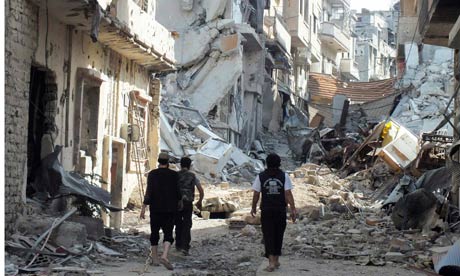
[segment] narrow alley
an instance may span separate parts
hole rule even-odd
[[[4,275],[259,275],[460,275],[460,2],[456,0],[104,0],[10,0],[5,2],[5,137],[4,212],[5,218]],[[171,245],[169,255],[162,252]]]

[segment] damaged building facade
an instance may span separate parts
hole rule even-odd
[[[372,108],[392,102],[395,96],[387,90],[395,81],[390,79],[374,83],[381,93],[368,98],[353,96],[371,86],[350,84],[360,79],[355,56],[357,40],[352,31],[358,19],[350,10],[350,0],[234,0],[136,1],[132,0],[16,1],[7,3],[6,96],[7,169],[7,207],[8,226],[14,221],[16,210],[22,210],[27,197],[36,192],[33,184],[42,159],[52,152],[56,145],[63,146],[59,160],[65,170],[88,176],[112,195],[112,204],[119,208],[125,208],[131,194],[138,199],[142,192],[143,172],[156,166],[155,159],[160,150],[172,152],[175,157],[196,154],[198,146],[210,137],[249,152],[263,129],[276,132],[286,128],[292,118],[300,118],[300,123],[305,127],[314,116],[321,113],[326,125],[332,127],[342,119],[334,106],[334,96],[340,91],[351,97],[350,110],[359,121],[361,109],[370,110],[366,116],[377,122],[382,114],[374,114]],[[122,211],[111,215],[112,226],[120,226],[122,219]],[[341,122],[358,127],[354,115]],[[178,127],[193,131],[194,137],[177,131]],[[346,99],[336,99],[335,104],[343,110]],[[335,95],[327,94],[336,88]]]
[[[63,1],[59,0],[35,1],[6,1],[6,62],[5,112],[6,122],[6,151],[5,220],[7,231],[11,230],[18,215],[27,209],[26,198],[35,195],[40,164],[43,158],[53,152],[55,146],[63,146],[59,160],[65,170],[92,177],[98,185],[111,193],[111,204],[124,209],[137,183],[137,174],[147,166],[154,167],[159,145],[159,101],[161,84],[151,73],[174,69],[174,41],[169,31],[155,20],[156,1],[121,1],[99,0]],[[134,134],[131,125],[139,125],[139,135],[144,141],[144,156],[137,155],[138,143],[131,143],[127,137]],[[122,211],[104,218],[107,225],[119,227],[122,220]],[[47,197],[56,195],[51,190]]]
[[[406,87],[416,87],[421,98],[431,97],[434,104],[443,103],[434,114],[437,118],[423,116],[421,119],[426,132],[427,125],[432,131],[427,134],[446,134],[453,138],[453,142],[445,150],[449,168],[452,173],[451,203],[460,207],[458,184],[460,180],[459,149],[460,123],[459,116],[460,112],[459,103],[459,69],[458,65],[460,44],[460,3],[451,0],[429,1],[413,1],[405,0],[400,3],[401,13],[398,34],[398,49],[397,62],[398,74],[402,79],[402,85]],[[425,110],[425,108],[415,105],[413,110]],[[422,63],[430,65],[421,71]],[[413,102],[417,103],[417,97],[412,97]],[[438,132],[444,129],[444,133]]]
[[[171,1],[161,0],[157,2],[158,7],[156,15],[160,23],[175,35],[175,45],[174,49],[177,60],[178,71],[165,77],[164,93],[165,101],[195,110],[199,114],[204,114],[210,121],[210,127],[222,138],[236,146],[245,147],[255,139],[257,132],[261,130],[262,112],[262,89],[264,81],[263,69],[264,65],[264,42],[261,36],[265,1]],[[167,148],[175,148],[170,143]],[[176,155],[181,153],[175,150]],[[165,111],[169,110],[165,105]]]

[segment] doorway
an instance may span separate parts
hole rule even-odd
[[[35,182],[37,168],[40,168],[41,160],[49,154],[53,152],[54,148],[54,142],[58,131],[55,122],[55,117],[57,113],[57,87],[55,74],[43,67],[37,66],[32,66],[30,74],[28,121],[27,146],[27,184],[26,195],[30,196],[36,192],[31,183]]]
[[[97,159],[99,116],[100,88],[100,82],[95,82],[95,81],[82,78],[79,84],[75,102],[74,137],[74,163],[78,165],[80,173],[85,174],[92,174],[96,165]],[[88,167],[84,166],[80,159],[88,156],[91,160],[91,165]]]

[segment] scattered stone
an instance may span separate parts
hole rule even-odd
[[[403,254],[399,252],[387,252],[385,255],[385,259],[386,261],[399,262],[403,262],[406,258],[407,257]]]
[[[251,225],[246,225],[242,230],[242,234],[245,236],[253,236],[257,234],[257,231],[255,227]]]

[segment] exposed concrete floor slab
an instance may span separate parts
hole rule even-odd
[[[268,266],[268,260],[264,260],[262,264],[259,267],[256,274],[258,276],[285,276],[289,275],[304,276],[315,276],[322,275],[335,276],[364,275],[395,276],[399,275],[403,276],[418,275],[425,275],[425,274],[401,268],[388,265],[380,267],[374,266],[361,266],[349,261],[315,259],[297,259],[285,257],[280,258],[281,267],[273,272],[267,272],[263,270]]]

